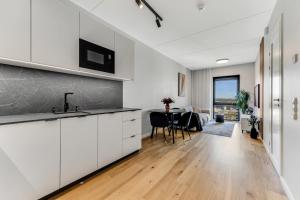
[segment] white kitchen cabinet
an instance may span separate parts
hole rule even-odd
[[[139,111],[135,111],[133,112],[129,112],[123,113],[123,156],[125,156],[130,154],[142,148],[141,140],[142,138],[141,131],[141,112]]]
[[[101,168],[121,158],[122,156],[122,144],[123,140],[122,127],[122,113],[116,113],[112,114],[107,114],[99,115],[98,118],[98,168]]]
[[[25,200],[38,199],[54,191],[59,189],[60,161],[60,124],[59,119],[55,121],[44,121],[5,125],[0,126],[0,178],[0,199],[11,200]]]
[[[114,34],[115,34],[113,30],[109,28],[100,22],[100,18],[98,21],[96,18],[83,13],[80,13],[80,38],[92,43],[93,43],[111,50],[114,50],[115,48]]]
[[[2,0],[0,3],[0,22],[1,26],[0,37],[0,57],[28,62],[30,59],[30,0],[12,0],[6,1]]]
[[[134,79],[134,72],[135,46],[134,41],[133,41],[126,37],[118,33],[115,33],[115,67],[116,75],[123,78],[130,79]]]
[[[88,116],[84,117],[80,117],[61,119],[61,187],[65,186],[93,172],[97,170],[97,116]]]
[[[32,0],[32,62],[35,63],[76,70],[79,70],[79,11],[59,0]]]

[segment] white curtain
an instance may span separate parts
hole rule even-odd
[[[202,109],[207,109],[211,110],[212,106],[212,73],[211,69],[203,69],[205,70],[192,71],[192,106],[195,107]]]

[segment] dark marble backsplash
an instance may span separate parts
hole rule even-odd
[[[90,109],[113,108],[121,108],[123,105],[123,83],[120,81],[106,80],[65,74],[18,67],[0,64],[0,116],[31,113],[40,113],[51,112],[51,107],[57,107],[59,111],[63,109],[64,95],[65,92],[74,92],[74,95],[69,96],[69,100],[71,109],[78,105],[82,110]]]

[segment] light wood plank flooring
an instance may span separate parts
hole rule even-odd
[[[281,186],[280,181],[261,142],[257,141],[251,140],[248,135],[242,135],[238,123],[235,127],[233,137],[229,138],[201,133],[194,133],[190,141],[187,136],[185,142],[178,133],[177,143],[174,146],[170,141],[166,144],[163,139],[163,135],[159,135],[152,140],[148,138],[143,141],[143,150],[139,153],[113,166],[94,177],[82,185],[76,186],[63,194],[54,198],[60,200],[92,200],[96,199],[115,200],[214,200],[287,200],[287,199]]]

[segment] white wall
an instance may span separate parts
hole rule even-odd
[[[139,42],[136,42],[135,47],[135,77],[134,81],[130,81],[124,82],[123,101],[124,107],[143,108],[143,134],[148,134],[151,130],[149,119],[149,114],[148,110],[158,108],[164,108],[164,106],[161,102],[161,99],[165,97],[171,97],[175,99],[175,104],[171,105],[173,107],[183,107],[191,104],[191,71],[156,51]],[[186,97],[178,97],[178,85],[177,78],[179,72],[187,75],[187,82],[186,88],[187,90]]]
[[[260,84],[261,84],[261,79],[260,64],[260,53],[259,51],[255,64],[254,76],[255,78],[255,85]],[[261,116],[261,108],[255,107],[254,109],[256,114],[260,119]]]
[[[224,76],[236,75],[240,75],[240,89],[243,89],[247,91],[251,94],[250,106],[253,106],[254,90],[255,83],[254,74],[254,63],[247,63],[249,64],[244,64],[225,67],[211,68],[202,70],[192,71],[192,105],[199,108],[204,109],[212,109],[213,87],[213,77]]]
[[[300,28],[299,24],[300,18],[300,11],[299,13],[300,4],[300,0],[278,0],[276,7],[269,24],[270,30],[272,30],[274,26],[274,22],[283,14],[283,100],[283,134],[283,153],[282,174],[286,190],[291,199],[300,199],[300,161],[299,157],[300,147],[300,125],[299,120],[292,120],[292,101],[294,97],[300,98],[300,88],[299,90],[300,81],[299,77],[300,73],[300,63],[293,64],[292,59],[293,55],[300,52]],[[270,101],[266,101],[269,99],[270,84],[269,69],[268,70],[269,62],[268,57],[266,56],[265,63],[265,86],[265,129],[264,133],[269,135],[268,136],[265,141],[267,147],[270,140],[270,128],[266,124],[266,123],[270,123],[270,117],[266,114],[270,112]],[[265,55],[269,55],[268,54],[268,48],[271,44],[268,40],[268,35],[266,35]]]

